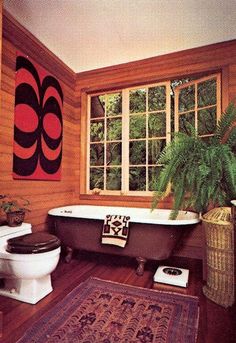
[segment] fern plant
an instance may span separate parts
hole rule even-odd
[[[179,210],[189,208],[197,212],[205,212],[209,206],[225,206],[229,204],[232,199],[236,198],[236,107],[231,103],[222,115],[216,127],[215,135],[207,142],[200,138],[194,128],[188,123],[190,134],[183,133],[179,132],[174,134],[174,138],[166,147],[161,154],[157,162],[163,166],[154,186],[156,190],[153,195],[152,208],[157,207],[159,202],[171,192],[173,196],[173,206],[170,219],[176,218]]]

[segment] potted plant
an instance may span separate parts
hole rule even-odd
[[[174,138],[165,148],[161,154],[158,163],[163,166],[154,186],[156,190],[153,197],[152,208],[155,208],[161,200],[171,193],[173,197],[173,203],[171,215],[171,219],[176,218],[179,210],[189,208],[197,212],[203,213],[207,211],[210,207],[231,205],[229,201],[236,198],[236,107],[232,104],[230,104],[218,122],[214,136],[207,141],[198,136],[196,131],[189,123],[188,127],[190,134],[178,132],[174,134]]]
[[[17,199],[13,199],[9,196],[5,195],[1,195],[0,197],[1,201],[0,209],[6,214],[6,217],[8,225],[12,227],[13,226],[17,226],[21,225],[24,220],[25,214],[25,213],[31,211],[28,207],[30,203],[29,200],[20,197]]]

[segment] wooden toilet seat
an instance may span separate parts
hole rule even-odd
[[[59,247],[61,243],[59,239],[54,235],[43,232],[36,232],[38,233],[33,233],[24,235],[17,237],[12,238],[7,241],[8,244],[6,249],[8,253],[25,254],[33,254],[47,252],[55,249]]]

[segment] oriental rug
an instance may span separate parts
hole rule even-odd
[[[198,298],[175,293],[152,290],[116,283],[95,278],[91,278],[78,286],[61,301],[45,314],[30,328],[17,343],[66,343],[150,343],[192,343],[196,342],[198,326],[199,308]]]

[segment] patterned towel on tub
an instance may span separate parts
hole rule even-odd
[[[102,234],[102,242],[103,244],[107,244],[116,245],[121,247],[125,247],[127,241],[129,229],[129,222],[130,218],[129,216],[117,215],[106,215],[104,222]]]

